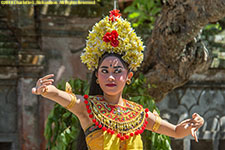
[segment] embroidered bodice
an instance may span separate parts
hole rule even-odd
[[[124,103],[124,106],[108,104],[104,99],[103,96],[92,96],[84,95],[87,111],[95,126],[112,135],[115,134],[121,140],[125,140],[142,133],[145,129],[148,122],[147,121],[148,114],[146,113],[150,110],[142,108],[142,105],[123,99]]]

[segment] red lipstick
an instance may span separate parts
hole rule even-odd
[[[106,86],[111,87],[113,87],[117,85],[115,84],[106,84]]]

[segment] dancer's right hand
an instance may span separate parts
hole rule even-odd
[[[53,85],[52,84],[54,81],[54,79],[49,79],[55,76],[53,75],[55,74],[50,74],[48,75],[47,75],[39,79],[36,84],[36,85],[37,86],[32,88],[32,93],[38,95],[42,94],[46,91],[46,87],[49,85]]]

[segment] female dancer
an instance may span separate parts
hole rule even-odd
[[[122,93],[125,85],[130,83],[134,72],[143,60],[143,44],[132,28],[130,27],[130,23],[123,19],[120,15],[118,10],[114,10],[110,12],[110,17],[107,16],[94,26],[88,37],[87,44],[81,57],[82,61],[87,65],[89,69],[94,70],[92,78],[96,82],[92,82],[89,95],[75,95],[67,82],[66,91],[59,90],[51,83],[55,82],[52,78],[53,74],[48,75],[38,80],[36,86],[32,90],[33,94],[41,95],[58,103],[70,111],[78,117],[82,128],[85,132],[86,140],[88,148],[92,150],[110,150],[129,149],[142,150],[143,146],[140,134],[146,129],[155,132],[177,138],[182,138],[191,134],[197,142],[197,138],[196,132],[204,124],[204,119],[196,113],[193,114],[191,119],[185,120],[176,126],[163,120],[155,113],[151,113],[147,108],[145,109],[140,105],[122,98]]]

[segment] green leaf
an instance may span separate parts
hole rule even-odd
[[[134,12],[128,15],[128,17],[129,19],[133,19],[139,17],[140,15],[140,13],[138,12]]]
[[[129,7],[125,8],[124,13],[127,13],[132,12],[136,10],[136,8],[132,6],[127,6]]]
[[[68,118],[71,114],[72,116],[72,113],[68,111],[67,113],[66,111],[65,115],[64,113],[62,117],[64,118]]]

